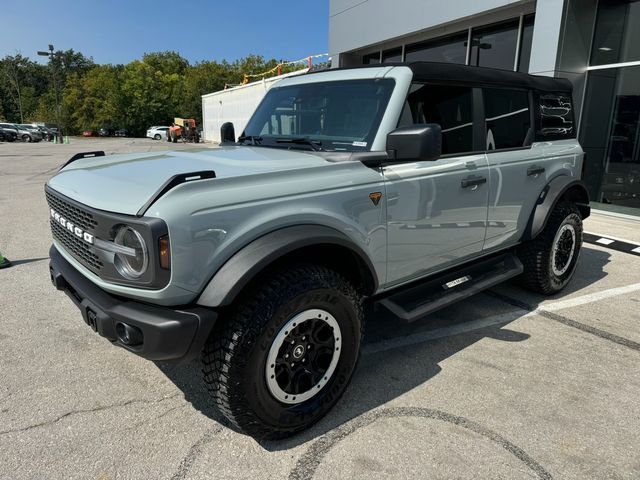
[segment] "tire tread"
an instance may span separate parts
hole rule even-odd
[[[243,370],[247,362],[245,352],[255,343],[262,332],[265,323],[274,313],[280,302],[302,291],[310,284],[327,288],[337,288],[356,308],[361,328],[360,341],[364,332],[363,312],[360,297],[353,286],[338,273],[320,266],[308,264],[300,264],[274,273],[265,281],[241,297],[235,308],[230,311],[226,321],[221,319],[219,328],[214,329],[202,353],[202,371],[205,383],[213,401],[219,410],[235,428],[257,438],[274,439],[287,437],[309,426],[290,428],[266,426],[256,417],[249,407],[240,384]],[[266,307],[268,311],[261,313],[262,322],[257,322],[255,312]]]

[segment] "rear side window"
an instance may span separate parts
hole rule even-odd
[[[484,88],[483,93],[486,128],[486,147],[487,151],[494,150],[518,148],[530,145],[533,140],[533,131],[531,127],[531,114],[529,106],[529,91],[491,88]]]
[[[575,138],[576,134],[575,131],[573,107],[571,98],[569,94],[549,93],[539,93],[535,95],[537,109],[536,122],[536,138],[543,140],[555,140],[571,138]]]
[[[400,122],[403,125],[412,124],[435,123],[440,125],[442,130],[442,154],[450,154],[465,153],[473,151],[473,130],[472,89],[468,87],[446,86],[427,84],[414,84],[411,88]]]

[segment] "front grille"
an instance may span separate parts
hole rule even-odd
[[[101,260],[91,251],[91,247],[85,242],[63,227],[52,219],[50,221],[53,237],[64,246],[66,250],[82,263],[95,272],[97,272],[102,268],[103,264]]]
[[[103,264],[99,257],[92,250],[91,245],[79,238],[74,233],[63,227],[52,218],[50,218],[51,229],[54,239],[60,243],[65,249],[70,254],[84,265],[95,273],[97,273],[102,269]],[[47,191],[46,195],[49,206],[63,217],[85,231],[93,233],[98,223],[94,218],[92,214],[54,195]]]
[[[49,206],[62,216],[76,225],[86,231],[93,231],[98,224],[91,213],[84,211],[77,207],[55,196],[46,191],[46,195]]]

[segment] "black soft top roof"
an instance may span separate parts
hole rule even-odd
[[[447,80],[458,83],[493,86],[506,86],[556,92],[571,92],[572,84],[566,79],[534,75],[506,70],[446,63],[424,62],[414,62],[404,64],[412,69],[416,80],[423,81]]]
[[[365,65],[339,68],[339,70],[358,68],[367,68],[399,66],[409,67],[414,73],[414,77],[417,81],[434,82],[446,81],[458,84],[467,84],[477,86],[498,86],[531,89],[550,92],[564,92],[571,93],[572,85],[567,79],[534,75],[506,70],[448,63],[428,62],[395,62],[391,63]],[[319,70],[308,73],[322,72],[328,70]]]

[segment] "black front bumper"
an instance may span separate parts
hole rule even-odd
[[[147,304],[112,295],[99,288],[79,272],[52,246],[50,250],[50,272],[52,282],[57,289],[65,292],[81,311],[84,321],[99,334],[114,343],[149,360],[160,361],[183,361],[190,360],[198,356],[214,326],[217,316],[217,312],[201,307],[173,308]],[[122,331],[123,327],[120,323],[126,325],[141,333],[141,338],[136,345],[126,345],[116,332]]]

